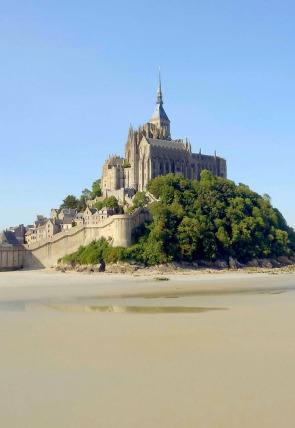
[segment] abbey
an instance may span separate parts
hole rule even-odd
[[[182,175],[188,179],[195,179],[199,180],[201,171],[205,169],[210,171],[215,175],[226,178],[227,176],[226,160],[220,157],[205,155],[200,152],[197,154],[191,152],[191,144],[186,138],[184,142],[182,139],[172,140],[170,130],[170,121],[163,107],[163,100],[161,86],[161,80],[159,77],[159,85],[157,93],[157,100],[156,107],[149,122],[135,130],[130,126],[129,132],[125,149],[125,158],[115,155],[109,156],[103,166],[101,183],[104,196],[109,196],[113,194],[124,198],[125,192],[131,196],[137,191],[145,191],[147,181],[160,175],[166,175],[170,173]]]

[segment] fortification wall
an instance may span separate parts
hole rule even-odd
[[[50,267],[54,265],[59,258],[76,251],[80,245],[86,246],[92,241],[103,237],[112,239],[111,244],[117,246],[129,247],[132,243],[132,234],[135,229],[146,220],[150,218],[148,211],[142,208],[138,208],[132,215],[115,215],[100,222],[101,224],[76,226],[73,228],[55,235],[51,238],[40,241],[30,245],[25,245],[26,250],[24,263],[24,267],[29,268],[35,268]]]
[[[6,270],[21,269],[25,262],[25,251],[22,245],[19,246],[10,246],[4,247],[4,246],[0,248],[0,270],[2,269]]]

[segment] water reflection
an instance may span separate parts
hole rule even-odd
[[[175,306],[168,307],[166,306],[117,306],[113,305],[107,306],[97,306],[85,305],[81,306],[73,305],[50,305],[50,308],[62,311],[79,312],[93,312],[116,313],[121,313],[144,314],[150,314],[177,313],[181,314],[190,313],[199,313],[211,311],[222,310],[227,310],[227,308],[211,307],[197,307]]]
[[[28,301],[6,301],[4,302],[0,302],[0,312],[22,311],[24,311],[28,308],[26,307],[32,302]]]

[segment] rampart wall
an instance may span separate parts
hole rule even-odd
[[[25,245],[26,250],[25,255],[24,267],[29,268],[35,268],[50,267],[54,265],[59,258],[76,251],[80,245],[87,245],[94,240],[97,240],[102,237],[108,238],[112,238],[111,245],[116,246],[128,247],[133,244],[132,239],[133,231],[146,220],[150,219],[150,214],[145,208],[140,208],[130,215],[115,215],[108,218],[95,225],[84,225],[76,226],[66,231],[58,233],[51,238],[40,241],[29,245]]]
[[[20,246],[1,246],[0,251],[0,270],[6,270],[20,269],[23,265],[24,267],[25,259],[25,251],[23,246],[19,245]]]

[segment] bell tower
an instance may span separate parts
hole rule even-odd
[[[157,128],[161,129],[166,136],[166,138],[170,138],[170,121],[163,107],[163,102],[161,86],[161,81],[160,66],[159,69],[159,84],[157,92],[157,100],[156,107],[151,118],[149,122],[157,126]]]

